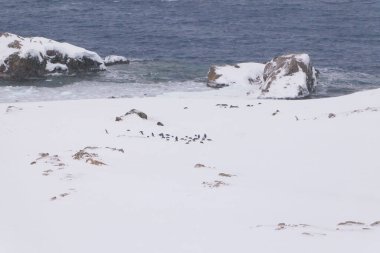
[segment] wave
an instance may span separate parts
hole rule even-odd
[[[85,81],[81,81],[75,83],[58,87],[38,86],[4,86],[0,87],[0,103],[21,102],[46,101],[63,100],[89,99],[104,98],[146,97],[155,96],[166,93],[173,92],[186,92],[207,90],[208,88],[203,83],[194,81],[174,82],[142,83],[129,83],[113,82]]]
[[[353,71],[347,71],[342,69],[336,68],[319,68],[320,76],[318,82],[317,91],[311,98],[322,97],[331,97],[349,94],[354,92],[376,88],[380,88],[380,75],[376,75]]]
[[[118,97],[131,97],[154,96],[171,92],[181,92],[210,90],[206,86],[206,81],[207,67],[187,63],[169,62],[158,61],[149,59],[133,59],[130,65],[117,65],[109,68],[107,71],[94,74],[89,74],[77,76],[49,76],[44,79],[31,80],[26,82],[0,82],[0,102],[5,102],[59,100],[84,99]],[[359,72],[348,71],[337,68],[320,68],[320,77],[316,92],[310,98],[332,97],[343,95],[359,91],[380,87],[380,76]]]

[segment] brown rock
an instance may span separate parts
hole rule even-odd
[[[265,65],[264,72],[263,76],[264,84],[261,88],[264,93],[270,91],[272,85],[276,85],[276,81],[282,78],[294,75],[295,73],[302,72],[306,74],[306,87],[302,87],[302,85],[299,85],[298,96],[301,97],[307,95],[315,90],[316,79],[314,74],[316,71],[312,66],[309,61],[310,60],[303,60],[310,57],[305,54],[290,54],[276,57],[269,62]]]
[[[40,77],[46,74],[46,64],[48,63],[44,59],[41,63],[38,57],[36,57],[30,56],[25,58],[21,58],[17,53],[11,55],[5,60],[6,65],[7,63],[8,65],[7,74],[9,75],[10,79],[17,80],[21,80],[28,79],[34,77]]]
[[[92,158],[88,158],[86,161],[86,163],[89,163],[93,165],[100,166],[106,165],[106,164],[100,161],[96,160]]]
[[[230,177],[235,176],[230,174],[224,173],[219,173],[219,176],[226,177]]]
[[[0,33],[0,37],[5,36],[3,37],[7,37],[12,36],[8,33],[7,32],[3,33]]]
[[[136,109],[133,109],[131,110],[124,115],[126,116],[131,114],[135,114],[137,115],[141,118],[146,120],[148,118],[147,114],[143,112]]]
[[[18,40],[16,40],[14,41],[9,44],[8,45],[9,48],[12,48],[21,49],[22,45]]]
[[[227,86],[224,84],[218,84],[215,82],[221,75],[216,73],[216,68],[215,66],[211,66],[208,73],[208,80],[207,84],[209,87],[218,88],[225,86]]]

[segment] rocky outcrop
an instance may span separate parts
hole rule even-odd
[[[308,96],[315,90],[316,80],[316,70],[311,66],[309,54],[290,54],[277,57],[273,59],[265,65],[263,77],[264,83],[261,88],[263,97],[274,98],[299,98]]]
[[[147,114],[143,112],[136,109],[133,109],[121,116],[116,117],[115,120],[116,121],[121,121],[126,117],[130,115],[136,115],[140,117],[142,119],[147,120],[148,118]]]
[[[9,33],[0,33],[0,77],[15,80],[21,80],[39,77],[53,73],[73,73],[93,71],[100,71],[106,69],[104,61],[97,53],[66,43],[62,43],[52,40],[40,37],[26,38]]]
[[[127,58],[123,56],[111,55],[106,57],[105,56],[104,62],[106,66],[110,66],[120,64],[129,64],[130,62]]]
[[[289,54],[274,58],[266,64],[256,63],[242,63],[235,65],[213,66],[209,69],[207,86],[215,88],[219,88],[227,86],[239,86],[247,92],[254,94],[260,98],[272,98],[283,99],[302,98],[310,95],[315,89],[317,81],[315,68],[311,66],[309,54]]]

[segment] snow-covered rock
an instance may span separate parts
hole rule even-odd
[[[122,56],[112,55],[108,55],[110,56],[105,57],[104,62],[106,66],[116,65],[117,64],[129,64],[130,62],[126,57]]]
[[[277,57],[273,59],[265,65],[264,73],[263,77],[264,83],[261,88],[262,92],[262,97],[271,98],[300,98],[308,96],[315,90],[316,80],[316,71],[312,66],[310,62],[310,58],[308,54],[290,54]]]
[[[208,81],[207,86],[215,88],[220,88],[225,86],[236,85],[246,85],[261,84],[263,80],[262,80],[265,64],[257,63],[240,63],[235,65],[213,66],[210,69],[208,75]]]
[[[62,43],[42,37],[36,37],[26,38],[9,33],[0,33],[0,77],[19,80],[42,76],[50,73],[61,72],[65,72],[72,73],[88,71],[98,71],[106,69],[104,61],[97,53],[66,43]]]
[[[227,86],[239,86],[247,92],[254,94],[260,98],[265,98],[288,99],[306,97],[315,90],[315,86],[317,82],[316,75],[317,71],[311,66],[309,54],[290,54],[277,57],[265,64],[251,62],[247,63],[240,63],[235,65],[213,66],[209,69],[207,86],[215,88],[219,88]]]

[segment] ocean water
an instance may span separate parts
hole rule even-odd
[[[279,54],[294,52],[308,52],[314,65],[321,71],[320,84],[314,97],[336,96],[362,90],[380,87],[380,0],[350,0],[202,0],[124,0],[104,1],[96,0],[88,1],[36,0],[32,1],[20,0],[5,1],[0,0],[0,31],[5,31],[25,36],[41,36],[74,44],[97,52],[102,56],[113,54],[122,55],[132,59],[131,64],[111,67],[105,72],[73,77],[49,77],[45,79],[23,82],[10,82],[0,81],[0,102],[52,100],[109,97],[114,96],[148,96],[174,91],[191,91],[206,90],[206,76],[210,65],[250,61],[264,62]]]

